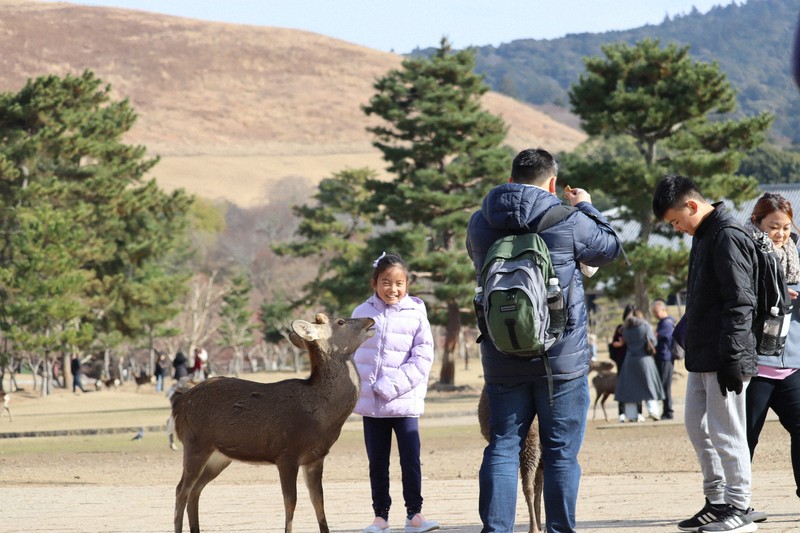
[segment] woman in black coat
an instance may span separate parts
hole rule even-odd
[[[188,377],[187,359],[183,353],[184,352],[178,351],[173,361],[173,366],[175,370],[174,377],[176,380],[180,380],[182,378]]]

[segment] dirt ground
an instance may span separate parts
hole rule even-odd
[[[170,451],[163,429],[168,413],[168,401],[151,386],[136,391],[135,384],[126,384],[116,390],[94,391],[79,395],[59,389],[45,399],[28,390],[11,395],[12,422],[4,415],[0,422],[0,434],[5,437],[59,430],[59,436],[0,438],[0,478],[4,487],[0,499],[0,532],[39,530],[71,532],[110,531],[171,531],[174,488],[181,475],[181,452]],[[702,507],[701,477],[682,424],[685,371],[678,366],[673,390],[676,400],[676,421],[623,424],[616,422],[616,402],[606,402],[610,422],[606,422],[598,405],[596,421],[590,408],[585,442],[581,454],[583,474],[578,514],[580,532],[620,531],[653,532],[678,531],[674,524]],[[468,369],[458,367],[455,381],[465,389],[454,392],[430,391],[421,423],[425,513],[441,522],[445,531],[479,532],[477,474],[484,444],[478,430],[475,412],[482,379],[477,361]],[[203,491],[200,514],[203,531],[282,531],[284,515],[276,468],[234,463]],[[324,482],[328,520],[332,531],[358,531],[371,521],[368,475],[360,419],[352,416],[326,460]],[[767,422],[753,465],[754,479],[753,504],[771,515],[760,531],[800,531],[789,454],[789,437],[774,419]],[[294,526],[297,532],[318,530],[305,489],[300,486]],[[393,493],[397,509],[389,522],[402,526],[399,466],[392,464]],[[527,531],[527,513],[521,493],[518,502],[517,531]],[[295,374],[257,374],[244,377],[262,381],[288,378]],[[141,426],[146,434],[140,442],[131,439]]]

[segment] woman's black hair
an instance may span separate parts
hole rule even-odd
[[[377,282],[380,274],[392,267],[398,267],[403,269],[408,277],[409,273],[409,268],[407,263],[397,254],[387,253],[383,255],[376,261],[372,277],[373,282]]]
[[[624,308],[623,317],[623,322],[637,310],[637,307],[633,304],[629,304]]]

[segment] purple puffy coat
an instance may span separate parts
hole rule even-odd
[[[360,379],[360,396],[354,410],[356,414],[378,418],[401,417],[419,417],[423,412],[428,379],[434,358],[433,340],[424,302],[416,297],[407,295],[397,304],[388,306],[374,293],[367,301],[357,307],[351,315],[355,318],[369,317],[375,320],[375,335],[365,341],[356,351],[353,357]]]

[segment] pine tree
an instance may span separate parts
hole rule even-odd
[[[394,70],[375,82],[376,93],[363,108],[365,114],[383,119],[381,124],[368,129],[376,136],[374,144],[382,153],[394,178],[389,181],[378,180],[366,169],[341,173],[321,185],[317,206],[295,209],[302,218],[300,234],[306,240],[277,248],[281,252],[322,258],[319,277],[305,289],[302,300],[325,301],[338,312],[348,312],[368,295],[372,261],[384,251],[401,254],[417,275],[408,292],[425,299],[431,323],[447,325],[440,384],[453,385],[455,373],[454,358],[463,317],[474,322],[469,303],[475,281],[474,269],[463,248],[468,219],[491,187],[499,184],[507,174],[512,154],[501,146],[507,130],[502,119],[482,110],[480,99],[489,89],[474,71],[474,55],[469,51],[453,52],[445,39],[430,58],[404,60],[400,69]],[[344,200],[337,199],[332,191],[338,191]]]
[[[243,365],[245,348],[253,343],[254,339],[253,332],[254,326],[251,319],[252,313],[249,307],[252,285],[245,274],[238,273],[231,278],[229,287],[222,299],[222,307],[220,311],[221,322],[218,330],[225,345],[233,349],[234,353],[232,363],[232,373],[237,376],[243,369]]]
[[[454,360],[462,318],[462,309],[469,309],[468,300],[475,282],[474,269],[464,253],[464,243],[468,218],[490,188],[499,184],[508,171],[511,154],[501,146],[507,132],[504,121],[481,108],[480,98],[489,90],[482,77],[474,73],[475,59],[471,51],[453,52],[447,40],[443,39],[439,48],[428,59],[405,59],[401,68],[378,80],[374,86],[377,92],[364,109],[365,113],[382,118],[385,123],[369,129],[378,139],[373,143],[381,152],[395,178],[388,182],[373,180],[368,184],[374,193],[371,199],[376,211],[401,228],[394,235],[408,244],[407,260],[414,270],[425,274],[434,298],[427,302],[432,323],[446,324],[446,330],[440,383],[451,386],[454,382]]]
[[[45,297],[37,294],[32,279],[28,285],[20,270],[32,248],[15,238],[24,226],[21,216],[28,210],[45,213],[49,208],[68,230],[53,231],[47,235],[48,242],[68,256],[76,277],[88,280],[79,287],[79,299],[85,306],[78,329],[90,326],[96,337],[110,342],[141,335],[171,312],[170,304],[180,295],[186,275],[169,258],[183,249],[187,211],[192,200],[182,191],[166,194],[143,176],[157,164],[158,158],[147,158],[145,147],[126,145],[120,140],[137,119],[127,100],[111,101],[109,89],[88,70],[79,76],[44,76],[28,82],[19,93],[0,93],[0,182],[0,265],[7,283],[0,288],[0,325],[8,334],[17,317],[8,313],[24,298]],[[74,274],[65,270],[59,274],[66,276]]]
[[[693,62],[688,48],[671,44],[662,48],[658,41],[645,40],[633,46],[619,44],[603,47],[605,57],[585,58],[587,72],[570,91],[570,102],[590,140],[573,155],[563,158],[562,180],[575,186],[604,191],[618,208],[618,218],[635,220],[641,226],[638,242],[629,246],[634,275],[622,271],[618,263],[600,270],[600,279],[611,279],[618,293],[635,292],[637,306],[649,309],[648,291],[664,291],[665,283],[675,286],[684,282],[688,252],[647,246],[651,233],[666,230],[652,215],[651,205],[654,186],[664,174],[681,173],[693,179],[707,197],[740,201],[757,195],[757,183],[754,178],[736,174],[743,154],[761,144],[773,119],[767,114],[736,120],[730,117],[735,108],[735,93],[716,63]]]

